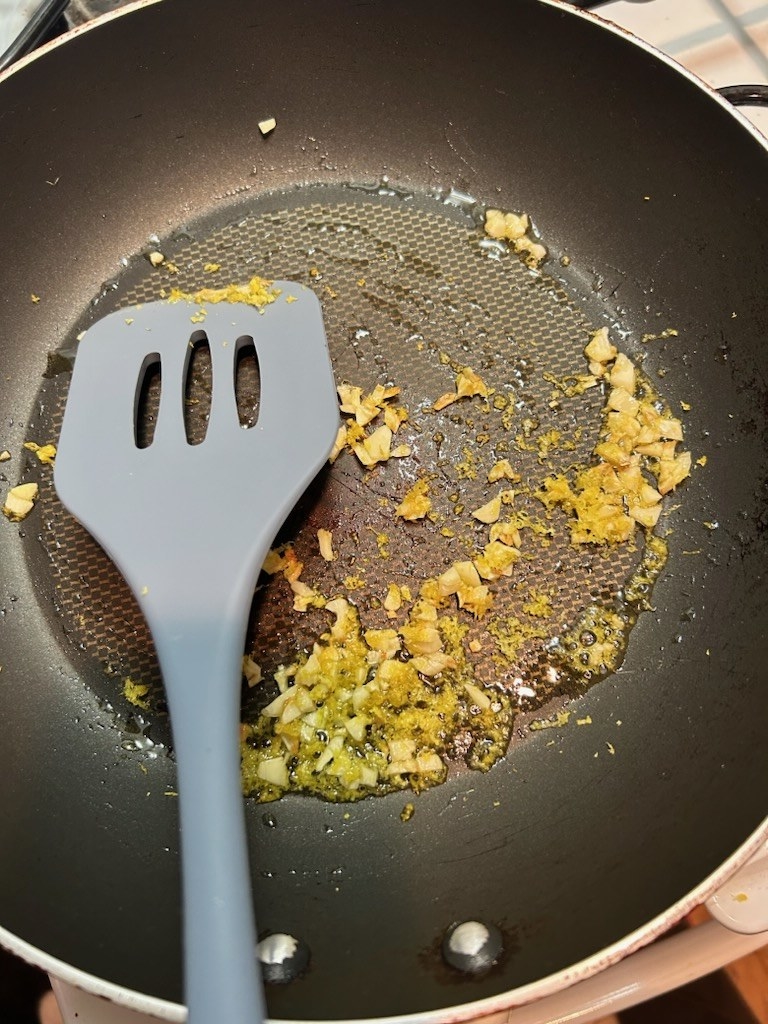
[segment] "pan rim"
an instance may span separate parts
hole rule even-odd
[[[575,7],[567,0],[536,0],[541,4],[594,23],[602,29],[630,42],[684,77],[730,114],[752,137],[762,148],[768,151],[768,138],[735,106],[699,76],[654,45],[643,39],[624,27],[601,16],[594,11]],[[134,0],[125,6],[98,16],[87,22],[72,28],[26,55],[0,73],[0,85],[14,74],[55,49],[84,33],[126,15],[158,3],[163,0]]]
[[[745,842],[717,869],[685,896],[645,925],[590,957],[536,981],[494,996],[449,1007],[397,1016],[338,1020],[333,1024],[358,1024],[362,1020],[376,1024],[443,1024],[447,1020],[458,1023],[514,1009],[559,993],[595,975],[621,961],[661,936],[690,911],[703,903],[768,842],[768,815]],[[59,981],[128,1010],[162,1020],[180,1024],[187,1019],[186,1006],[132,990],[79,969],[27,942],[0,926],[0,945],[27,962],[42,969]],[[279,1024],[330,1024],[327,1020],[284,1021],[269,1018]]]
[[[709,84],[697,74],[654,45],[638,36],[630,30],[592,11],[575,7],[567,0],[538,0],[542,4],[596,23],[602,28],[642,49],[696,86],[723,109],[729,112],[749,133],[762,148],[768,151],[768,139],[741,110],[720,94],[718,90]]]
[[[716,891],[768,841],[768,820],[768,815],[734,853],[696,887],[660,914],[621,939],[573,965],[522,986],[486,998],[449,1007],[393,1017],[361,1018],[379,1024],[440,1024],[448,1019],[458,1022],[509,1010],[555,994],[595,975],[634,953],[666,932],[693,908],[701,904]],[[186,1008],[180,1004],[132,990],[77,968],[24,940],[0,925],[0,945],[27,962],[40,968],[64,983],[138,1013],[147,1014],[161,1020],[180,1022],[186,1020]],[[768,140],[745,115],[702,79],[656,47],[624,28],[592,12],[573,7],[567,0],[537,0],[546,6],[580,17],[633,44],[681,75],[729,113],[767,153]],[[0,85],[12,76],[59,46],[98,26],[155,4],[161,0],[135,0],[125,6],[73,28],[24,57],[0,74]],[[303,1020],[295,1024],[325,1024],[329,1022]],[[339,1021],[334,1024],[358,1024],[357,1020]]]

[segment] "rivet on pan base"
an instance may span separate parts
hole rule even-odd
[[[264,938],[258,943],[256,950],[261,966],[263,980],[268,983],[283,984],[290,982],[303,973],[309,964],[310,954],[308,946],[302,941],[284,933],[275,933]]]
[[[448,965],[465,973],[476,974],[490,969],[502,954],[503,942],[501,931],[493,924],[487,925],[477,921],[467,921],[450,926],[443,940],[442,949],[443,958]]]

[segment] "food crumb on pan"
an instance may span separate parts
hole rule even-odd
[[[273,117],[269,117],[258,122],[258,128],[262,135],[265,136],[272,132],[276,126],[276,119]]]
[[[30,293],[30,299],[33,304],[38,304],[41,300],[40,296],[34,293]]]
[[[399,816],[401,821],[405,823],[411,820],[415,813],[415,805],[411,802],[407,802],[404,806]]]
[[[147,697],[150,690],[149,684],[138,683],[129,676],[124,679],[123,684],[123,696],[128,702],[142,710],[149,710],[149,704]]]
[[[32,441],[28,441],[23,444],[23,447],[33,453],[41,464],[46,465],[53,465],[54,463],[57,450],[56,445],[50,442],[42,446]]]
[[[320,528],[317,532],[319,550],[322,558],[326,561],[330,562],[336,560],[336,555],[333,549],[333,541],[332,532],[326,529]]]
[[[8,461],[12,458],[10,451],[6,449],[0,451],[0,463]]]
[[[561,710],[553,717],[545,719],[534,720],[529,727],[532,731],[536,731],[553,728],[560,728],[567,725],[571,716],[571,712],[567,710]]]

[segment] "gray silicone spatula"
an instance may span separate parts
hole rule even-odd
[[[210,305],[203,323],[189,322],[201,308],[186,302],[155,302],[113,313],[91,327],[79,344],[55,464],[55,485],[62,502],[96,538],[121,570],[144,612],[156,646],[169,706],[178,771],[184,927],[185,996],[191,1024],[257,1024],[264,1019],[264,1001],[255,951],[256,938],[239,763],[239,723],[241,668],[250,603],[260,567],[279,527],[329,454],[340,421],[319,302],[312,292],[290,282],[274,282],[283,294],[262,312],[244,304]],[[211,407],[206,436],[200,445],[187,442],[183,411],[191,339],[201,329],[208,338],[212,368]],[[235,395],[235,354],[251,338],[255,344],[261,388],[257,422],[248,430],[240,426]],[[139,394],[146,367],[160,360],[161,400],[151,445],[140,449],[136,441]]]

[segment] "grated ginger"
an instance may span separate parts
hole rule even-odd
[[[187,293],[177,288],[172,288],[168,296],[168,301],[175,302],[182,300],[194,302],[199,305],[222,303],[243,303],[261,309],[275,301],[281,293],[279,289],[273,288],[271,282],[255,275],[245,284],[232,284],[219,288],[203,288],[191,293]]]
[[[431,509],[432,503],[428,495],[429,486],[427,481],[422,479],[417,481],[407,492],[395,511],[395,516],[408,521],[416,521],[424,518]]]

